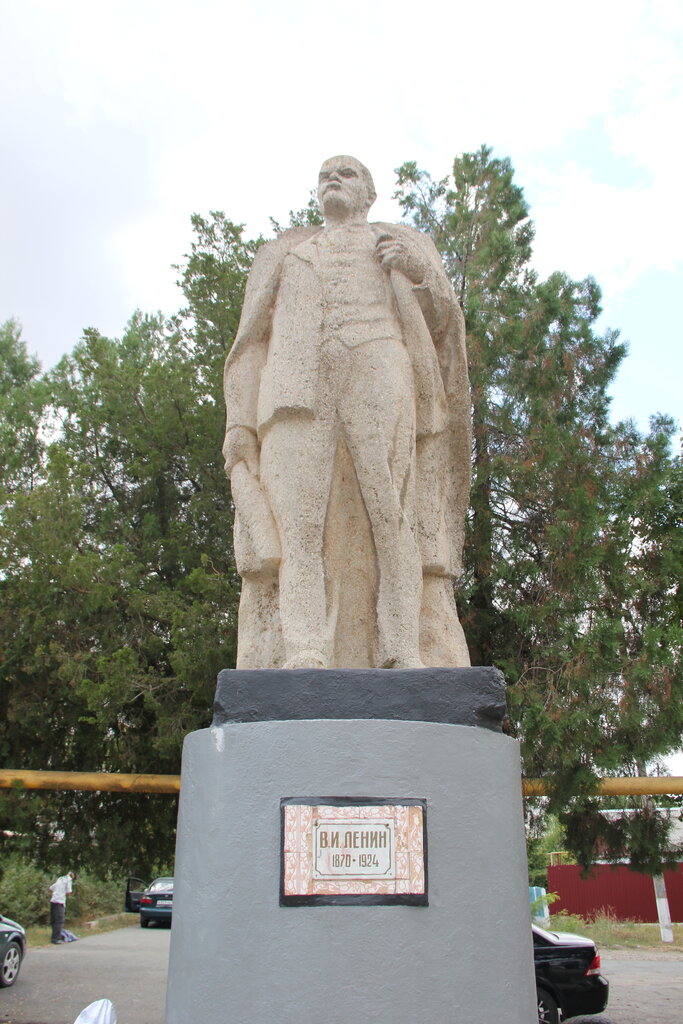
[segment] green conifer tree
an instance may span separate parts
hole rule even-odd
[[[511,164],[484,148],[455,159],[451,176],[435,182],[412,162],[399,167],[397,197],[409,221],[434,236],[465,314],[473,412],[473,484],[464,576],[457,597],[474,664],[499,665],[508,680],[509,730],[521,739],[526,775],[548,778],[554,788],[549,809],[561,815],[573,851],[586,864],[604,844],[605,828],[592,795],[598,775],[627,773],[680,745],[683,728],[683,676],[680,657],[680,544],[672,541],[678,519],[667,496],[675,491],[681,470],[668,453],[673,423],[658,416],[645,438],[630,425],[609,422],[609,390],[626,350],[615,331],[596,332],[601,293],[592,278],[576,282],[559,272],[540,282],[531,266],[533,230],[521,189],[514,184]],[[663,855],[665,839],[653,833],[637,838],[633,827],[629,840],[636,862],[650,865]]]

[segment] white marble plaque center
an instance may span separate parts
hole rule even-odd
[[[373,820],[332,820],[318,819],[313,825],[313,854],[312,875],[313,879],[396,879],[395,842],[395,823],[393,818],[378,818]]]
[[[288,797],[281,799],[281,879],[280,901],[283,906],[324,904],[351,905],[357,901],[375,904],[404,903],[414,905],[427,905],[427,863],[426,800],[417,798],[396,799],[327,797],[313,798]]]

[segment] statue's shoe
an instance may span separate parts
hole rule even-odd
[[[425,666],[418,656],[412,657],[393,657],[386,660],[382,666],[383,669],[423,669]]]

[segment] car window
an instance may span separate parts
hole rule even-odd
[[[149,890],[150,892],[161,891],[159,890],[172,891],[173,889],[173,879],[169,878],[161,878],[156,880],[150,885]]]

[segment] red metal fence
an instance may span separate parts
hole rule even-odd
[[[600,912],[607,910],[619,920],[637,920],[645,922],[658,922],[652,877],[629,870],[626,865],[608,865],[598,864],[593,866],[591,876],[582,879],[578,865],[548,866],[548,891],[556,893],[561,897],[552,904],[551,912],[556,913],[561,910],[589,918]],[[683,922],[683,864],[678,864],[675,870],[665,871],[664,876],[672,921]]]

